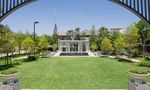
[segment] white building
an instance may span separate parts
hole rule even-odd
[[[59,52],[68,53],[78,53],[89,52],[90,51],[90,47],[89,40],[59,40],[58,43],[58,48]]]

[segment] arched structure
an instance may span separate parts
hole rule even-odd
[[[35,0],[0,0],[0,22],[13,12],[18,9],[34,1],[37,1]]]
[[[111,1],[120,5],[126,8],[132,12],[144,21],[149,25],[150,25],[150,0],[108,0]],[[34,1],[37,1],[35,0],[0,0],[0,22],[10,14],[16,10],[22,7],[23,6],[28,4]]]
[[[111,1],[120,5],[124,7],[132,12],[136,15],[146,23],[149,25],[150,25],[150,0],[108,0]]]

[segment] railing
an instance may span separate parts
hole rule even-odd
[[[149,25],[150,25],[150,0],[108,0],[111,1],[120,5],[126,8],[132,12],[144,21]]]
[[[35,0],[0,0],[0,22],[10,14],[16,10],[34,1],[37,1]]]
[[[148,24],[150,25],[150,0],[108,0],[114,2],[126,8],[135,14],[144,21]],[[35,0],[0,0],[0,22],[10,14],[19,8],[34,1],[37,1]]]

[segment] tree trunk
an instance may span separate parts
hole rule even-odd
[[[143,50],[143,58],[147,57],[145,55],[145,45],[147,40],[148,39],[144,40],[142,48]]]
[[[12,51],[12,56],[14,56],[14,51]]]
[[[9,53],[7,51],[6,54],[6,65],[10,64],[9,63],[8,58]]]
[[[21,45],[19,45],[19,56],[21,52]]]
[[[119,54],[120,53],[116,52],[116,58],[119,58]]]
[[[26,50],[26,55],[28,55],[28,50]]]

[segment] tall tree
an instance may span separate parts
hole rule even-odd
[[[145,54],[146,50],[145,52],[145,46],[148,41],[150,41],[150,27],[142,21],[140,21],[135,24],[136,26],[139,30],[139,32],[138,32],[140,36],[140,38],[142,45],[143,53],[143,57],[147,56]]]
[[[53,40],[53,44],[57,43],[58,41],[58,33],[57,29],[58,31],[57,24],[55,24],[54,29],[53,35],[52,36]]]
[[[33,50],[35,44],[32,38],[30,37],[26,37],[26,38],[22,43],[23,50],[24,48],[26,51],[26,55],[27,53],[31,53],[35,50]]]
[[[75,39],[77,35],[76,31],[74,30],[68,30],[67,32],[67,36],[71,38],[71,40],[75,40]]]
[[[80,28],[78,26],[76,29],[75,27],[76,36],[76,40],[80,40],[81,36],[80,38]]]
[[[101,49],[104,53],[109,54],[109,52],[113,50],[112,43],[111,45],[111,40],[106,37],[105,37],[102,42],[101,45]]]
[[[40,40],[38,46],[42,49],[44,50],[45,48],[48,52],[48,45],[49,47],[48,38],[44,35],[40,37]]]
[[[109,38],[110,40],[110,35],[108,30],[109,29],[105,27],[101,27],[99,30],[99,34],[97,40],[97,44],[99,49],[101,49],[101,46],[102,42],[105,38]]]
[[[130,57],[131,57],[131,54],[133,54],[135,49],[136,48],[140,45],[139,40],[138,28],[136,28],[135,24],[130,25],[127,29],[126,34],[125,32],[125,37],[126,47]]]
[[[17,44],[18,49],[19,53],[19,55],[22,47],[21,45],[23,40],[24,40],[25,36],[26,35],[21,32],[17,32],[19,33],[16,33],[14,37]]]
[[[96,35],[96,30],[94,25],[93,24],[91,31],[91,35]]]
[[[58,33],[57,28],[58,30],[57,25],[55,22],[54,30],[53,34],[56,33]]]
[[[1,36],[1,38],[2,38],[0,42],[1,42],[0,47],[0,49],[5,55],[6,53],[6,57],[5,64],[11,64],[11,59],[9,59],[9,56],[8,58],[10,51],[11,53],[14,49],[13,45],[14,47],[13,42],[13,33],[10,29],[9,26],[5,25],[7,26],[3,26],[2,24],[1,28],[2,32],[3,32]],[[2,31],[2,29],[3,29],[3,30]]]
[[[91,30],[90,31],[90,38],[89,36],[90,46],[91,50],[93,51],[97,50],[97,46],[96,39],[97,38],[96,34],[96,30],[94,25],[93,25]]]
[[[119,35],[117,39],[114,40],[114,48],[116,56],[117,58],[120,53],[121,52],[122,52],[125,47],[124,36],[123,35]]]

